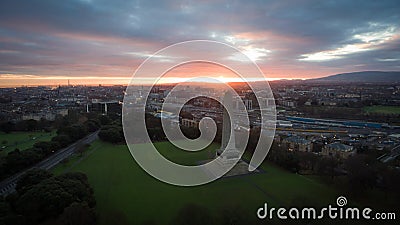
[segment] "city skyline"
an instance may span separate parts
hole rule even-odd
[[[2,86],[41,85],[54,85],[66,83],[68,79],[73,84],[127,84],[137,67],[148,57],[160,49],[179,42],[191,40],[208,40],[217,41],[231,45],[240,50],[258,64],[268,80],[283,79],[304,79],[321,77],[346,72],[378,70],[383,71],[398,71],[400,58],[399,1],[353,2],[341,1],[325,2],[302,1],[295,4],[288,2],[207,2],[203,3],[189,2],[174,2],[163,3],[144,1],[114,2],[87,0],[65,2],[43,1],[32,1],[21,3],[13,1],[2,1],[0,9],[0,79]],[[210,67],[202,65],[179,70],[172,77],[183,78],[200,74],[215,74]],[[175,56],[159,56],[160,62],[173,62]],[[228,82],[232,80],[230,75],[217,73],[217,76]],[[238,60],[233,56],[226,56],[232,60]]]

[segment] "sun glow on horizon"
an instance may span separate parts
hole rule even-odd
[[[131,77],[99,77],[89,76],[85,77],[49,76],[25,75],[16,75],[10,74],[4,75],[0,75],[0,87],[9,87],[32,86],[45,86],[68,85],[66,84],[75,85],[86,85],[90,86],[105,85],[126,85],[130,84]],[[159,79],[157,83],[160,84],[169,84],[187,82],[221,83],[244,82],[254,82],[261,80],[258,78],[246,78],[245,80],[239,77],[227,77],[220,75],[216,76],[203,76],[199,78],[195,79],[195,77],[167,77]],[[151,77],[142,79],[137,83],[138,85],[145,84],[153,84],[154,78]],[[307,78],[299,78],[266,78],[267,81],[286,80],[290,80],[305,79]]]

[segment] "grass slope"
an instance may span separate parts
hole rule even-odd
[[[87,174],[90,182],[94,188],[97,202],[97,210],[100,216],[100,224],[124,223],[139,224],[150,221],[159,224],[168,224],[181,207],[188,203],[194,203],[206,207],[212,212],[218,212],[228,207],[235,207],[244,209],[251,218],[256,218],[255,211],[267,201],[269,205],[284,206],[307,204],[325,205],[334,203],[337,195],[333,189],[305,177],[287,172],[275,166],[265,163],[262,166],[265,172],[246,176],[240,176],[220,179],[206,185],[191,187],[181,187],[169,185],[159,181],[149,175],[141,169],[131,156],[126,145],[114,145],[97,141],[89,149],[82,158],[76,157],[72,159],[66,164],[61,164],[52,171],[56,173],[60,173],[66,170],[81,171]],[[206,150],[193,154],[177,149],[171,144],[167,142],[155,143],[162,155],[167,155],[176,162],[187,162],[191,164],[200,158],[205,159],[212,155],[217,146],[213,144]]]

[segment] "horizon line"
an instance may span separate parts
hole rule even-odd
[[[0,88],[32,87],[49,86],[125,86],[132,85],[130,82],[132,78],[122,77],[104,77],[100,78],[96,77],[60,77],[56,80],[60,82],[54,82],[54,77],[50,78],[21,78],[17,79],[7,78],[1,78],[0,76],[0,80],[29,80],[30,82],[23,83],[17,84],[0,84]],[[155,85],[164,85],[182,83],[208,83],[212,84],[225,83],[257,82],[264,81],[272,82],[275,81],[291,81],[300,80],[315,79],[313,78],[274,78],[258,79],[250,78],[248,79],[234,78],[209,77],[216,80],[207,79],[199,80],[189,80],[192,78],[183,78],[171,77],[169,78],[165,78],[164,81],[160,81]],[[153,79],[149,78],[150,82],[143,80],[143,82],[138,83],[133,85],[154,85],[152,84]],[[101,82],[93,82],[93,78],[100,81],[106,81],[105,83]],[[111,79],[117,82],[110,82]],[[38,83],[41,82],[42,84]]]
[[[125,86],[132,85],[131,83],[132,77],[102,77],[92,76],[78,77],[56,76],[48,76],[13,74],[0,74],[0,81],[10,82],[1,84],[0,83],[0,88],[34,87],[47,86],[53,87],[56,86]],[[209,76],[201,76],[202,80],[194,80],[190,81],[190,79],[195,79],[198,77],[167,77],[159,79],[156,85],[164,85],[182,83],[226,83],[254,82],[263,81],[273,82],[276,81],[303,81],[324,78],[331,76],[350,73],[371,72],[400,72],[400,71],[367,70],[369,71],[363,71],[343,72],[334,74],[315,77],[297,77],[267,78],[263,79],[249,78],[228,77],[218,76],[213,77]],[[143,78],[143,82],[138,83],[134,85],[153,85],[154,78],[148,77],[150,78]],[[111,79],[115,82],[110,82]]]

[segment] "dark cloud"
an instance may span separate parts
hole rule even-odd
[[[395,0],[389,1],[205,1],[143,1],[73,0],[65,1],[43,0],[3,0],[0,4],[0,73],[44,75],[52,75],[56,74],[81,76],[88,75],[108,76],[114,72],[118,76],[129,76],[134,68],[143,60],[139,53],[151,53],[170,44],[182,41],[196,39],[212,39],[230,43],[240,48],[266,49],[270,52],[258,62],[264,70],[281,77],[287,75],[310,76],[327,74],[349,70],[398,70],[400,53],[399,45],[400,31],[400,2]],[[337,50],[349,46],[364,44],[365,40],[355,38],[356,35],[376,36],[382,39],[369,44],[366,51],[346,52],[335,59],[319,61],[315,60],[301,61],[304,55],[327,51],[339,54]],[[139,54],[125,54],[134,52]]]

